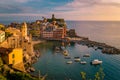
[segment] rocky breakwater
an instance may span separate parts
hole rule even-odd
[[[96,49],[101,49],[103,53],[110,54],[120,54],[120,49],[118,49],[112,46],[108,45],[107,44],[94,41],[92,41],[88,39],[83,39],[79,41],[78,44],[86,45],[86,46],[95,48]]]
[[[33,65],[36,61],[37,63],[37,61],[40,56],[40,53],[37,49],[35,52],[34,50],[34,55],[30,56],[28,55],[24,57],[24,64],[26,72],[29,72],[27,73],[32,72],[36,70],[32,67],[32,63]]]
[[[32,72],[36,70],[32,67],[32,63],[33,64],[38,61],[38,59],[40,56],[41,55],[39,50],[32,49],[34,50],[30,53],[28,53],[26,49],[24,52],[24,58],[23,59],[26,72],[29,72],[27,73]],[[33,41],[32,47],[34,47],[34,45],[40,43],[40,41]],[[28,49],[29,49],[29,48],[28,47]]]

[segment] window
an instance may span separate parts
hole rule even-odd
[[[16,57],[14,56],[16,55],[12,54],[12,58]]]

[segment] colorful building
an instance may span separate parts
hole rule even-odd
[[[53,31],[50,32],[46,31],[42,31],[41,33],[41,37],[44,38],[53,38]]]
[[[56,28],[58,29],[54,29],[50,31],[42,31],[41,33],[41,37],[45,39],[57,40],[61,40],[61,39],[65,38],[66,34],[66,29],[62,28]]]
[[[5,32],[0,30],[0,43],[2,43],[5,39]]]
[[[23,62],[23,52],[22,48],[14,48],[16,49],[8,48],[2,48],[4,47],[0,48],[0,53],[4,62],[5,63],[9,65],[15,65],[20,63]]]
[[[65,37],[65,33],[64,35],[65,31],[64,33],[64,28],[57,28],[57,29],[53,31],[53,38],[57,39],[61,39]]]

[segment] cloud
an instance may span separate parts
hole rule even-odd
[[[67,5],[57,7],[54,9],[59,11],[60,9],[60,11],[63,10],[74,10],[75,8],[75,10],[79,8],[91,7],[96,6],[104,6],[102,5],[107,6],[111,6],[120,7],[120,0],[73,0],[72,2],[65,4]]]
[[[56,10],[55,15],[56,13],[58,17],[60,14],[63,18],[64,17],[69,20],[69,19],[72,20],[70,19],[79,20],[103,20],[101,19],[106,20],[113,20],[117,19],[115,20],[120,20],[119,18],[120,16],[119,17],[120,11],[120,1],[118,0],[113,1],[115,0],[108,0],[110,1],[106,0],[73,0],[72,2],[65,4],[67,5],[56,7],[55,10]]]
[[[6,0],[1,0],[0,5],[0,16],[7,16],[5,15],[11,16],[15,16],[13,15],[18,16],[45,16],[50,17],[47,15],[50,15],[54,13],[56,16],[68,19],[75,19],[73,20],[78,19],[78,20],[81,19],[101,19],[103,18],[110,19],[112,15],[114,19],[117,18],[117,17],[120,13],[120,1],[118,0],[68,0],[68,1],[66,0],[66,2],[62,1],[57,2],[57,0],[52,0],[54,1],[48,0],[17,0],[10,0],[12,1]],[[3,3],[5,4],[2,4]]]

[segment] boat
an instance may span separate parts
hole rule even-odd
[[[90,54],[86,54],[84,55],[82,56],[84,57],[90,57]]]
[[[73,57],[76,58],[81,58],[79,57]]]
[[[66,63],[68,64],[72,64],[72,61],[67,61]]]
[[[71,57],[70,56],[66,56],[63,58],[67,59],[71,59]]]
[[[74,61],[79,62],[80,62],[81,59],[79,58],[75,58]]]
[[[102,61],[101,61],[97,59],[93,60],[92,63],[93,65],[102,64]]]
[[[68,56],[69,55],[67,50],[64,50],[63,53],[64,56]]]
[[[55,47],[55,52],[58,53],[60,52],[60,48],[59,47]]]
[[[86,64],[88,62],[84,61],[79,62],[82,64]]]
[[[63,46],[61,46],[61,50],[65,50],[65,47]]]

